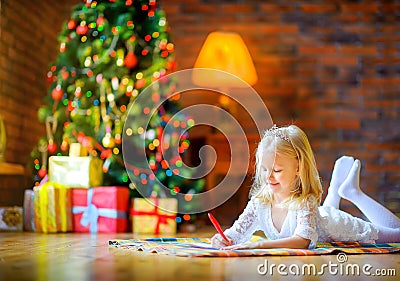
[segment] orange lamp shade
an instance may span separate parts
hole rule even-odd
[[[239,34],[232,32],[212,32],[207,37],[202,47],[195,63],[194,68],[205,68],[220,70],[235,75],[250,85],[254,85],[257,81],[258,77],[250,54],[244,42]],[[195,84],[202,86],[233,87],[243,87],[244,82],[238,83],[238,79],[226,74],[213,71],[207,73],[203,72],[198,72],[194,69],[192,79]]]

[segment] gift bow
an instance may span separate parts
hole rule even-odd
[[[153,216],[153,215],[157,216],[157,222],[155,230],[155,234],[159,234],[160,232],[160,225],[163,224],[168,224],[168,223],[167,219],[171,219],[175,220],[176,219],[176,215],[171,215],[163,214],[158,211],[159,210],[158,205],[159,207],[159,199],[157,198],[151,198],[154,199],[154,210],[152,211],[137,211],[131,208],[130,215],[134,216],[135,215],[148,215]]]
[[[100,216],[104,217],[117,219],[118,218],[123,218],[123,219],[127,218],[126,212],[112,209],[108,208],[98,208],[96,205],[92,204],[93,192],[94,188],[89,188],[87,195],[87,206],[74,206],[72,209],[72,213],[75,214],[83,213],[80,222],[82,226],[86,227],[90,224],[90,233],[98,233],[98,219]]]

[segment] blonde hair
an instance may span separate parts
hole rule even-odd
[[[267,203],[273,201],[273,194],[268,185],[262,177],[262,169],[261,164],[263,155],[269,150],[274,149],[275,153],[273,157],[277,154],[284,157],[293,158],[298,160],[299,168],[299,175],[294,184],[294,189],[290,198],[284,204],[289,208],[299,208],[309,201],[319,204],[321,200],[322,192],[322,187],[319,176],[314,155],[308,139],[304,131],[295,125],[277,128],[275,126],[265,132],[256,150],[256,157],[254,181],[250,192],[250,196],[256,196],[262,198]]]

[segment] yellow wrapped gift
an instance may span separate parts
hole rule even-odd
[[[82,157],[60,156],[51,156],[49,159],[49,181],[56,182],[69,187],[86,188],[98,186],[102,186],[103,180],[103,162],[101,159],[93,157]]]
[[[54,182],[47,182],[40,186],[34,187],[34,207],[35,217],[36,231],[46,233],[65,232],[73,230],[72,223],[71,193],[71,190],[65,186]]]
[[[176,216],[178,204],[177,200],[174,198],[133,198],[132,203],[132,207],[130,213],[132,219],[133,233],[160,234],[175,234],[177,229]]]

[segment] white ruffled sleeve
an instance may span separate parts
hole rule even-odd
[[[297,225],[294,234],[303,238],[311,240],[310,241],[309,249],[315,248],[318,237],[316,226],[317,211],[318,210],[316,205],[309,201],[307,206],[302,206],[297,212]]]
[[[249,241],[255,231],[259,230],[258,215],[259,199],[253,197],[247,204],[247,205],[243,212],[230,228],[224,231],[224,234],[234,241],[232,242],[235,244],[246,242]]]

